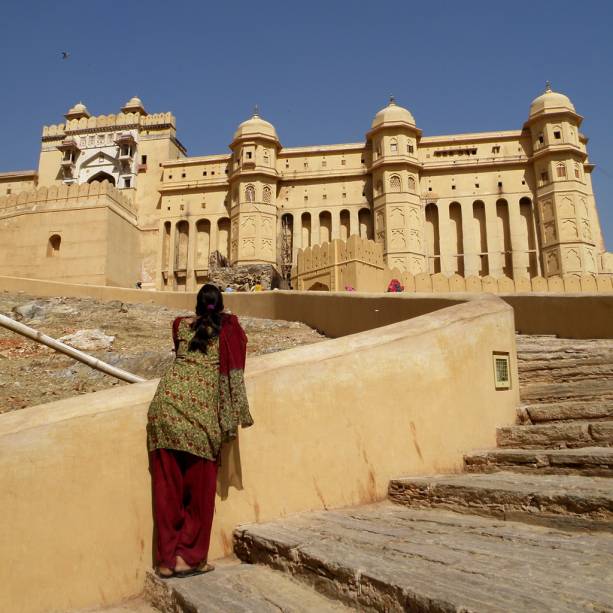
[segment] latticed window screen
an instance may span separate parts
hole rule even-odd
[[[399,192],[401,189],[401,181],[399,176],[397,175],[393,175],[390,179],[390,190],[393,192]]]
[[[494,354],[494,363],[495,385],[496,389],[510,389],[511,385],[510,376],[510,369],[509,356],[507,355]]]

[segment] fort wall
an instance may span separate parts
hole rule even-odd
[[[224,301],[227,308],[238,315],[303,322],[330,337],[335,338],[416,317],[475,299],[481,294],[465,293],[407,293],[327,292],[276,291],[245,293],[237,292],[224,294]],[[551,334],[566,338],[613,338],[613,292],[580,293],[542,292],[536,293],[499,294],[500,298],[513,307],[517,331],[527,334]],[[109,287],[0,276],[0,290],[10,292],[23,292],[36,296],[62,296],[87,297],[102,301],[118,300],[128,303],[153,303],[175,309],[194,309],[196,293],[155,292],[117,287]]]
[[[139,279],[140,272],[137,255],[139,251],[139,232],[136,226],[136,217],[132,202],[109,183],[96,183],[91,184],[52,186],[0,197],[0,231],[3,237],[0,247],[0,274],[11,273],[26,277],[63,280],[70,282],[130,286]]]
[[[509,278],[504,275],[498,278],[488,275],[481,277],[474,275],[465,277],[458,274],[428,273],[413,274],[396,268],[389,268],[385,263],[382,245],[357,236],[352,236],[346,241],[337,240],[299,250],[293,283],[294,287],[300,291],[315,290],[341,291],[349,288],[359,291],[381,292],[386,290],[391,280],[396,279],[402,283],[405,292],[452,293],[459,292],[503,294],[541,292],[572,293],[613,292],[613,273],[593,273],[553,275],[547,278],[541,276]]]
[[[232,531],[238,524],[271,520],[297,512],[373,502],[384,498],[390,477],[460,471],[464,452],[494,444],[496,427],[513,423],[518,396],[513,315],[511,309],[495,296],[476,300],[395,325],[248,360],[246,382],[255,427],[240,432],[240,441],[226,448],[222,461],[210,556],[211,560],[231,552]],[[117,602],[142,591],[145,572],[151,567],[153,530],[145,435],[146,411],[157,383],[153,381],[72,398],[0,416],[0,487],[6,495],[0,532],[2,549],[0,609],[24,613],[71,609]],[[493,351],[507,352],[511,360],[512,390],[502,391],[494,389]],[[36,576],[36,590],[31,590],[32,568]]]

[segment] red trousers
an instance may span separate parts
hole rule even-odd
[[[156,555],[157,565],[174,569],[177,555],[181,556],[189,566],[194,567],[207,560],[214,510],[216,487],[217,463],[185,452],[168,449],[157,449],[149,453],[152,479],[154,518],[157,532]]]

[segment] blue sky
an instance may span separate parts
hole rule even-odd
[[[613,2],[605,0],[566,1],[386,1],[370,2],[335,0],[231,2],[133,0],[96,2],[50,1],[17,2],[4,0],[2,10],[0,118],[4,144],[0,151],[0,171],[36,168],[41,125],[61,122],[68,107],[81,99],[93,114],[116,112],[131,95],[139,95],[150,112],[171,111],[177,116],[178,134],[191,155],[225,152],[236,125],[250,115],[254,104],[259,104],[262,116],[274,123],[284,146],[362,141],[374,113],[394,94],[398,102],[410,109],[425,135],[520,128],[527,117],[530,102],[550,79],[554,89],[570,96],[580,114],[586,117],[581,130],[588,135],[591,161],[597,164],[593,180],[607,247],[613,251],[613,76]],[[67,61],[59,59],[62,49],[71,52]]]

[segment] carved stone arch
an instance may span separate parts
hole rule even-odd
[[[104,181],[107,181],[115,187],[115,178],[110,174],[104,171],[100,171],[88,179],[88,183],[93,183],[97,182],[100,183]]]
[[[398,140],[395,136],[390,139],[390,153],[393,154],[397,154],[398,152]]]
[[[255,202],[255,188],[253,184],[248,184],[245,189],[245,201],[251,203]]]

